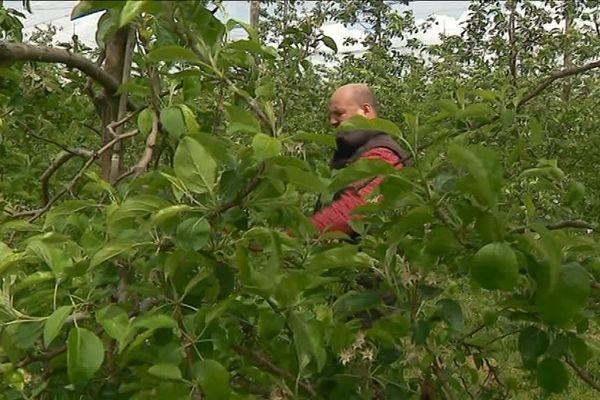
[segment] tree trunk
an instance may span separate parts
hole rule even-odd
[[[575,4],[572,0],[570,0],[565,3],[564,8],[564,22],[565,20],[564,32],[565,38],[564,43],[564,47],[563,64],[564,68],[569,68],[573,66],[572,58],[572,54],[570,49],[568,37],[570,33],[572,27],[572,23]],[[562,99],[565,103],[569,101],[572,88],[572,82],[569,80],[565,80],[563,87],[562,95]]]
[[[511,0],[508,5],[510,9],[510,13],[508,30],[509,42],[509,65],[510,73],[512,80],[513,86],[516,86],[517,80],[517,61],[516,34],[516,7],[517,3],[515,0]]]
[[[112,40],[106,43],[106,56],[104,66],[104,70],[121,84],[123,77],[124,63],[129,32],[129,27],[127,26],[118,30]],[[113,138],[107,126],[120,118],[120,96],[109,93],[105,91],[105,100],[101,107],[101,117],[103,129],[103,143],[105,144]],[[114,177],[119,175],[122,169],[122,157],[120,157],[122,150],[122,146],[120,150],[116,152],[112,149],[103,154],[100,159],[103,178],[110,181],[114,181]],[[121,133],[122,127],[116,129],[117,134]]]
[[[250,5],[250,21],[251,25],[254,29],[258,31],[259,27],[260,5],[259,1],[257,0],[251,0]]]

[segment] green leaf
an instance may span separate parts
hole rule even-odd
[[[521,331],[518,338],[518,347],[523,363],[526,368],[532,369],[536,367],[537,363],[537,358],[543,354],[547,349],[549,345],[549,339],[547,334],[543,331],[534,326],[529,326]]]
[[[151,132],[156,118],[156,114],[151,108],[147,107],[138,114],[137,123],[139,131],[143,135],[147,135]]]
[[[192,210],[191,206],[184,204],[179,204],[177,205],[173,205],[162,209],[153,215],[150,222],[152,226],[157,226],[181,214]]]
[[[584,339],[572,335],[569,339],[569,349],[572,354],[576,364],[583,368],[586,365],[588,361],[592,359],[594,354],[592,350],[588,345]]]
[[[391,229],[390,237],[396,240],[401,240],[408,232],[422,231],[425,224],[433,221],[433,209],[427,205],[422,205],[412,209],[406,214],[400,217]]]
[[[112,304],[103,308],[96,312],[96,320],[103,328],[107,334],[118,342],[119,348],[119,352],[123,350],[126,344],[127,339],[130,333],[130,328],[129,317],[125,311],[118,306]]]
[[[489,150],[482,147],[474,146],[470,148],[462,147],[453,143],[449,148],[448,155],[452,163],[456,166],[465,169],[469,174],[473,181],[464,183],[464,190],[471,193],[483,204],[493,208],[496,205],[498,192],[500,187],[501,177],[501,170],[496,155]]]
[[[151,12],[155,13],[159,11],[162,5],[160,1],[150,0],[126,1],[121,12],[120,21],[120,28],[128,24],[140,14],[143,12]]]
[[[537,118],[533,117],[529,119],[529,126],[530,132],[529,141],[530,145],[534,146],[539,145],[543,143],[544,135],[544,129],[542,125]]]
[[[459,332],[463,332],[465,328],[464,323],[464,318],[461,306],[455,301],[450,299],[442,299],[436,303],[438,307],[438,312],[440,316],[448,325],[452,330]]]
[[[323,181],[320,177],[312,173],[293,166],[285,166],[284,169],[288,178],[289,182],[297,188],[305,191],[317,193],[326,193],[328,189],[327,183]]]
[[[359,181],[377,177],[382,176],[382,177],[397,172],[396,169],[386,162],[380,159],[361,159],[340,170],[335,176],[328,189],[334,192],[340,190],[351,184],[358,184]]]
[[[345,293],[337,299],[333,306],[334,317],[338,320],[344,320],[346,317],[354,315],[360,311],[373,308],[382,304],[381,296],[377,292],[371,291],[359,292],[353,291]]]
[[[41,232],[41,228],[38,226],[24,220],[13,220],[0,225],[0,234],[4,234],[7,232]]]
[[[581,182],[577,181],[572,181],[569,186],[567,196],[567,205],[573,206],[580,202],[584,198],[585,194],[585,186]]]
[[[67,343],[67,367],[69,379],[72,383],[83,383],[91,379],[95,373],[99,370],[103,363],[105,350],[102,341],[92,332],[87,329],[75,327],[70,331]]]
[[[180,369],[176,365],[164,363],[160,363],[162,364],[157,364],[153,366],[148,369],[148,373],[158,378],[169,380],[182,380],[182,375]]]
[[[160,114],[160,121],[161,123],[167,131],[173,138],[178,139],[184,135],[187,131],[185,120],[182,110],[176,106],[170,106],[162,110]]]
[[[68,217],[81,211],[87,208],[90,208],[96,206],[97,202],[90,200],[68,200],[63,202],[49,211],[45,219],[44,228],[56,226],[65,221]]]
[[[198,251],[208,244],[210,237],[211,226],[205,218],[192,217],[192,218],[187,219],[178,225],[175,236],[175,243],[180,247],[186,250]]]
[[[228,371],[217,361],[209,359],[204,359],[195,366],[194,370],[203,392],[205,400],[229,400],[231,396],[230,377]]]
[[[270,340],[276,337],[280,333],[283,328],[285,324],[285,319],[280,315],[275,313],[270,310],[261,310],[259,314],[258,327],[258,333],[261,338],[266,340]]]
[[[108,213],[107,220],[108,229],[111,234],[115,234],[119,232],[125,223],[131,223],[133,219],[147,216],[157,211],[170,205],[167,201],[160,197],[149,195],[140,195],[138,196],[131,197],[122,202],[118,207]]]
[[[99,0],[80,0],[76,6],[72,10],[70,19],[73,20],[101,11],[113,8],[121,8],[125,3],[121,1]]]
[[[231,122],[227,128],[227,133],[231,134],[239,132],[254,134],[260,133],[260,124],[254,115],[250,111],[238,106],[232,105],[227,108],[227,113]]]
[[[397,125],[390,121],[380,118],[375,118],[369,119],[361,115],[356,115],[346,120],[333,131],[336,133],[346,132],[356,130],[364,130],[381,132],[398,137],[402,136],[401,132]]]
[[[168,45],[156,48],[155,48],[150,51],[147,56],[149,61],[154,62],[164,61],[171,62],[179,62],[177,61],[195,63],[200,60],[198,56],[191,50],[187,48],[182,47],[178,45]]]
[[[118,242],[107,243],[104,247],[94,254],[90,261],[90,268],[93,268],[101,264],[106,261],[134,248],[134,244],[132,243],[117,241]]]
[[[229,306],[235,299],[231,297],[226,299],[225,299],[217,304],[211,307],[211,308],[206,314],[205,321],[205,325],[208,326],[213,320],[217,319],[222,316]]]
[[[178,327],[177,322],[171,317],[167,315],[163,314],[145,314],[134,319],[132,323],[132,327],[137,329],[140,328],[151,330],[159,329],[164,328],[173,328],[173,329]]]
[[[41,239],[37,239],[30,242],[27,247],[27,252],[31,252],[47,264],[56,277],[61,277],[65,269],[73,265],[73,261],[67,253],[63,250],[59,244]]]
[[[44,346],[47,348],[60,332],[65,323],[66,318],[71,312],[73,306],[61,306],[54,311],[49,317],[46,321],[44,327],[43,336]]]
[[[207,151],[198,141],[186,136],[182,138],[177,148],[174,159],[174,168],[176,176],[192,191],[196,193],[204,193],[212,190],[216,180],[217,164]]]
[[[200,127],[196,120],[196,116],[193,112],[186,104],[180,104],[176,107],[179,107],[184,117],[185,124],[187,128],[188,134],[199,134]]]
[[[341,245],[312,255],[306,263],[305,268],[313,273],[317,273],[339,268],[344,268],[348,269],[353,268],[368,268],[375,260],[365,253],[358,251],[358,247],[349,245]]]
[[[254,154],[258,160],[263,160],[274,157],[280,154],[282,149],[282,145],[280,141],[276,138],[266,135],[267,134],[258,133],[254,137],[252,141],[252,146]]]
[[[323,35],[321,38],[322,41],[324,45],[331,49],[335,53],[339,52],[338,51],[338,48],[336,43],[334,39],[329,36]]]
[[[13,250],[9,247],[4,242],[0,242],[0,261],[1,261],[13,254]]]
[[[537,374],[538,382],[542,388],[553,393],[560,393],[567,389],[569,381],[569,375],[564,365],[560,360],[553,358],[546,358],[538,365]]]
[[[291,140],[294,140],[315,143],[319,145],[326,146],[332,148],[336,148],[336,140],[334,135],[329,134],[325,134],[305,132],[301,132],[288,138]]]
[[[291,312],[288,318],[288,322],[293,333],[294,342],[296,349],[299,365],[299,371],[302,372],[309,364],[311,360],[315,361],[317,371],[320,372],[325,365],[327,359],[327,355],[323,343],[323,330],[316,319],[307,320],[303,315],[295,312]]]
[[[459,110],[455,115],[456,118],[461,119],[476,118],[474,119],[481,118],[486,118],[484,119],[491,118],[494,114],[494,109],[487,104],[483,103],[473,103],[475,104],[470,104],[463,109]]]
[[[536,298],[536,304],[543,319],[548,323],[561,325],[570,321],[587,303],[591,290],[590,278],[586,269],[578,263],[570,263],[561,267],[558,281],[553,290],[539,292]]]

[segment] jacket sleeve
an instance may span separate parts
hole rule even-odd
[[[313,216],[312,221],[321,232],[330,231],[338,231],[349,234],[353,231],[349,224],[352,218],[356,218],[351,213],[358,207],[367,204],[367,197],[383,182],[383,177],[377,177],[361,185],[353,185],[346,189],[339,198]],[[402,168],[402,164],[400,158],[392,151],[386,148],[375,148],[364,153],[360,159],[379,159],[383,160],[396,168]]]

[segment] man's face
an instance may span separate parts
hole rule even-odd
[[[330,123],[335,128],[339,126],[343,122],[357,115],[361,115],[369,118],[373,118],[373,110],[371,106],[367,104],[361,105],[357,103],[349,91],[337,91],[332,97],[330,103]]]

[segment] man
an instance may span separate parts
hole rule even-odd
[[[380,159],[397,168],[401,168],[410,164],[409,155],[389,135],[379,132],[360,130],[339,133],[336,137],[336,150],[331,161],[331,166],[336,169],[343,168],[360,159]],[[335,196],[333,202],[316,213],[312,218],[313,222],[321,232],[332,231],[337,231],[349,234],[353,233],[350,223],[353,210],[367,203],[368,196],[381,184],[383,177],[377,177],[369,180],[357,182],[346,188]],[[350,118],[359,115],[372,119],[377,117],[377,100],[372,90],[366,84],[348,84],[337,89],[330,100],[330,122],[334,128]]]

